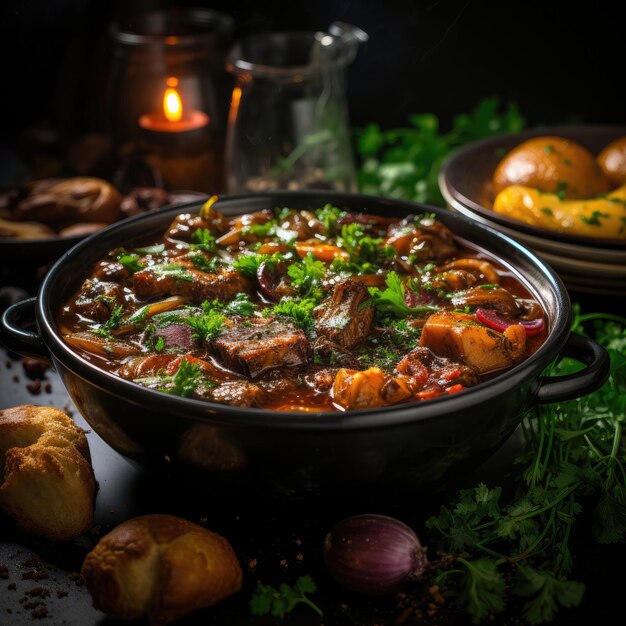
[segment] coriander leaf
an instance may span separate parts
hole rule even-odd
[[[123,305],[118,305],[111,313],[107,321],[103,323],[92,332],[97,336],[105,338],[109,338],[111,335],[110,331],[119,327],[119,326],[122,321]]]
[[[294,323],[305,331],[312,329],[314,322],[312,312],[316,305],[316,301],[309,299],[296,300],[288,299],[284,299],[270,309],[266,309],[267,313],[264,312],[264,315],[274,315],[291,318]]]
[[[503,575],[498,571],[496,560],[489,558],[483,557],[476,560],[468,560],[464,558],[459,558],[459,562],[465,567],[465,574],[462,580],[457,598],[458,604],[466,608],[472,619],[473,623],[478,623],[490,615],[503,611],[505,607],[505,581]]]
[[[198,253],[189,255],[188,257],[197,269],[207,273],[215,273],[219,272],[219,268],[225,264],[219,257],[216,257],[209,259],[203,254],[198,252]]]
[[[323,224],[327,235],[332,235],[336,233],[338,229],[337,224],[339,220],[347,215],[347,213],[329,203],[323,207],[315,211],[316,216]]]
[[[158,336],[156,341],[154,345],[154,348],[156,352],[161,352],[164,350],[165,346],[165,341],[163,336]]]
[[[145,266],[139,263],[140,256],[134,254],[123,254],[118,257],[118,262],[122,265],[131,273],[133,273],[142,270]]]
[[[402,318],[407,316],[421,313],[438,311],[439,307],[428,305],[421,305],[413,308],[405,303],[405,288],[400,277],[397,273],[392,271],[388,273],[385,281],[387,286],[386,290],[381,290],[376,287],[370,287],[369,292],[374,300],[374,305],[377,313],[392,315],[398,318]]]
[[[210,342],[219,336],[221,332],[223,324],[226,319],[225,315],[213,309],[207,311],[200,315],[191,315],[183,319],[183,322],[190,326],[195,331],[193,334],[193,339],[201,339],[205,342]]]
[[[288,268],[288,276],[291,278],[293,286],[297,288],[303,297],[313,299],[319,302],[323,297],[321,283],[326,274],[326,267],[323,262],[316,260],[314,256],[309,252],[301,261],[290,264]]]
[[[192,234],[190,248],[192,250],[201,250],[206,252],[213,253],[217,250],[216,238],[212,234],[208,228],[197,228]]]
[[[197,388],[200,382],[201,371],[199,364],[191,362],[184,358],[180,363],[179,368],[173,376],[167,377],[171,383],[171,386],[162,387],[160,390],[170,394],[185,397],[191,396]]]
[[[277,262],[285,259],[284,255],[280,253],[275,253],[271,255],[267,254],[252,253],[250,254],[242,254],[238,256],[233,265],[234,269],[248,276],[255,278],[259,267],[263,262]]]
[[[584,584],[577,581],[558,580],[553,573],[545,570],[537,570],[529,566],[517,566],[518,575],[516,584],[513,590],[514,595],[530,599],[524,604],[523,614],[530,624],[538,624],[552,621],[559,605],[566,607],[578,606],[582,600],[585,588]]]
[[[250,600],[250,610],[253,615],[265,615],[270,614],[274,617],[282,618],[293,610],[300,603],[305,604],[315,611],[322,618],[323,612],[307,595],[316,591],[317,587],[310,576],[302,576],[297,579],[295,584],[291,586],[285,583],[281,583],[278,588],[272,586],[259,583]]]

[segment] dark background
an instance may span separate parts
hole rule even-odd
[[[336,18],[359,26],[369,33],[370,41],[362,48],[349,73],[349,101],[353,125],[360,126],[375,120],[385,127],[404,123],[410,113],[435,112],[446,128],[454,114],[470,110],[480,98],[491,95],[517,102],[529,124],[556,123],[576,119],[587,122],[624,123],[624,104],[616,84],[623,73],[623,30],[615,10],[596,2],[584,4],[586,10],[577,10],[572,3],[531,1],[522,2],[374,0],[355,0],[268,2],[197,0],[190,2],[166,2],[154,0],[5,0],[0,6],[1,145],[12,145],[27,126],[46,118],[54,129],[71,128],[74,133],[89,125],[89,116],[101,97],[100,87],[106,68],[106,26],[113,18],[123,22],[131,12],[175,4],[210,7],[231,14],[237,25],[237,36],[252,32],[292,29],[325,29]]]

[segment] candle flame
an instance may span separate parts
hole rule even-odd
[[[178,80],[172,77],[173,78],[168,78],[167,83],[170,86],[165,90],[163,100],[163,109],[165,116],[168,121],[175,122],[182,120],[183,111],[182,102],[180,96],[174,86],[177,86]]]

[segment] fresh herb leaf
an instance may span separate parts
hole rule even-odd
[[[321,284],[326,275],[326,267],[323,262],[319,261],[309,252],[301,261],[290,264],[288,268],[288,275],[291,279],[293,286],[297,288],[303,297],[319,301],[323,298],[323,293],[321,288]]]
[[[311,576],[299,576],[293,586],[283,583],[277,588],[259,583],[250,600],[250,608],[252,615],[269,615],[279,618],[283,618],[299,604],[306,604],[321,617],[323,617],[323,611],[307,596],[315,592],[317,588]]]
[[[118,262],[126,268],[130,273],[134,273],[141,270],[146,267],[139,262],[140,258],[137,254],[122,254],[117,258]]]
[[[184,281],[191,282],[193,281],[193,277],[186,267],[175,263],[165,263],[163,264],[157,264],[150,267],[151,270],[158,275],[171,277],[178,281]]]
[[[183,318],[184,323],[190,326],[194,330],[193,339],[201,339],[205,342],[210,342],[220,335],[224,321],[226,320],[226,316],[222,313],[213,309],[211,309],[200,315],[193,315]]]
[[[250,317],[255,313],[256,306],[250,299],[248,295],[244,293],[239,293],[229,302],[225,304],[216,299],[209,301],[204,301],[201,306],[205,314],[209,314],[215,312],[219,312]]]
[[[214,257],[209,259],[203,254],[198,252],[198,253],[189,255],[188,257],[197,269],[207,273],[217,273],[224,263],[219,257]]]
[[[394,271],[388,273],[385,281],[387,286],[385,290],[381,290],[376,287],[370,287],[369,292],[373,299],[377,313],[384,315],[391,315],[399,318],[403,318],[409,315],[413,315],[440,310],[438,307],[430,305],[421,305],[413,308],[405,303],[405,287],[400,276]]]
[[[316,216],[323,224],[327,235],[334,235],[338,230],[337,222],[348,214],[346,212],[328,203],[323,207],[315,211]]]
[[[271,255],[267,254],[251,253],[253,254],[240,254],[235,260],[233,266],[236,270],[250,277],[256,277],[259,266],[264,262],[277,262],[285,259],[284,255],[280,253],[275,253]]]
[[[170,394],[185,397],[191,396],[196,390],[200,383],[201,371],[199,364],[191,362],[184,358],[180,363],[179,367],[175,374],[169,378],[170,386],[163,386],[160,390]]]
[[[596,226],[600,226],[601,224],[600,218],[607,218],[611,216],[607,213],[604,213],[598,210],[594,210],[589,217],[582,214],[579,215],[580,219],[586,224]]]
[[[316,305],[316,301],[309,299],[294,300],[290,299],[284,299],[270,309],[264,310],[264,315],[273,315],[291,318],[294,323],[301,328],[306,331],[310,330],[313,326],[314,320],[312,312]]]
[[[102,324],[92,332],[97,336],[104,338],[110,338],[111,334],[110,331],[118,328],[122,321],[123,311],[123,305],[118,305],[111,313],[107,321]]]
[[[212,234],[208,228],[197,228],[192,234],[190,248],[192,250],[201,250],[210,253],[214,253],[217,249],[216,239]]]
[[[161,352],[164,350],[165,346],[165,341],[163,336],[158,336],[155,342],[154,347],[154,348],[156,352]]]

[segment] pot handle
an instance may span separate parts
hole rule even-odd
[[[44,343],[38,332],[24,328],[23,324],[35,322],[35,312],[36,298],[32,297],[12,305],[5,310],[0,321],[0,336],[3,343],[8,349],[21,355],[49,359],[49,354]]]
[[[540,404],[551,403],[574,399],[588,394],[596,390],[607,380],[610,370],[610,360],[608,352],[601,346],[591,339],[577,333],[570,333],[561,355],[571,357],[587,365],[578,372],[562,376],[549,376],[541,378],[535,401]]]

